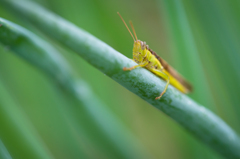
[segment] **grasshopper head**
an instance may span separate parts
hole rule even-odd
[[[140,41],[142,40],[138,40],[134,41],[133,53],[143,53],[143,49],[144,51],[147,47],[146,42]]]
[[[124,20],[121,16],[120,13],[118,13],[124,24],[132,37],[134,42],[133,53],[133,59],[138,63],[142,61],[145,56],[145,54],[146,54],[144,50],[148,47],[146,44],[146,42],[142,42],[141,40],[138,40],[135,30],[131,21],[130,22],[131,27],[133,31],[133,34],[131,32]],[[135,36],[135,38],[133,37]],[[134,34],[134,36],[133,35]]]
[[[135,42],[134,40],[133,54],[133,58],[136,62],[141,61],[142,61],[142,60],[145,56],[146,52],[144,51],[147,47],[146,42],[140,41],[141,40],[136,40]]]

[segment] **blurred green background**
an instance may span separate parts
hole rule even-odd
[[[236,0],[227,1],[209,0],[151,0],[147,1],[141,0],[47,0],[35,0],[40,4],[95,36],[126,56],[132,59],[133,40],[116,12],[120,12],[125,21],[132,20],[139,39],[147,42],[151,49],[155,51],[192,83],[195,90],[189,96],[215,113],[219,116],[238,133],[240,132],[240,70],[240,2]],[[7,115],[13,120],[19,121],[19,124],[12,127],[23,127],[25,135],[34,136],[44,147],[53,158],[125,158],[121,151],[110,143],[107,137],[103,132],[99,132],[99,125],[93,121],[94,116],[84,111],[78,103],[68,94],[57,88],[47,76],[34,67],[10,52],[7,47],[0,46],[0,70],[1,100],[0,107],[10,105],[15,107]],[[90,85],[92,90],[101,100],[115,117],[119,119],[136,138],[146,153],[150,154],[148,158],[185,159],[193,159],[211,158],[215,159],[223,158],[208,147],[197,140],[171,119],[94,68],[74,53],[49,39],[23,19],[17,17],[4,7],[0,5],[0,16],[27,28],[40,36],[56,47],[67,60],[82,79]],[[9,143],[0,142],[0,148],[5,146],[11,156],[16,156],[19,145],[15,144],[14,139],[1,139]],[[16,134],[16,140],[19,132],[12,131],[4,133]],[[21,154],[28,156],[29,151]],[[12,122],[5,121],[6,125]]]

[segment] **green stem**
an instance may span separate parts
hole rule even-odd
[[[221,154],[229,158],[240,158],[240,140],[238,136],[224,121],[207,109],[181,93],[171,86],[169,86],[168,90],[160,100],[155,100],[155,97],[158,96],[163,89],[166,83],[145,69],[141,68],[128,72],[123,71],[122,68],[137,65],[132,61],[103,42],[99,40],[90,34],[58,16],[35,4],[30,2],[23,2],[8,0],[6,4],[12,7],[14,11],[21,15],[50,36],[73,50],[92,65],[114,80],[146,101],[158,109],[164,112],[192,134]]]
[[[0,42],[9,49],[35,66],[39,68],[47,74],[57,83],[63,88],[73,95],[77,99],[79,104],[89,113],[97,125],[104,137],[112,146],[107,148],[111,151],[117,150],[119,155],[125,158],[147,158],[150,156],[144,149],[139,142],[128,130],[114,115],[93,93],[87,84],[87,83],[75,77],[75,76],[68,64],[60,55],[56,50],[47,43],[32,33],[21,27],[4,19],[0,18]],[[87,132],[93,134],[97,132],[95,132]],[[105,145],[102,142],[101,145]]]

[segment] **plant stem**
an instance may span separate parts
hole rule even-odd
[[[118,151],[118,155],[122,156],[125,158],[147,158],[150,156],[135,137],[129,131],[100,100],[93,93],[86,82],[83,81],[76,77],[66,61],[60,55],[53,47],[32,33],[21,27],[15,24],[4,19],[0,18],[0,42],[6,47],[11,50],[19,56],[38,68],[40,69],[53,79],[55,84],[56,83],[74,96],[78,101],[79,105],[83,107],[91,116],[104,136],[107,141],[105,142],[110,142],[112,146],[108,148],[110,149],[112,148]],[[95,132],[84,132],[87,133],[97,133]],[[101,145],[105,145],[102,142]]]

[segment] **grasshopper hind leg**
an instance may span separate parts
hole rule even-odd
[[[160,99],[166,91],[170,82],[169,76],[163,72],[159,70],[155,69],[154,69],[151,71],[160,77],[167,81],[167,83],[162,93],[157,97],[154,99],[156,100]]]

